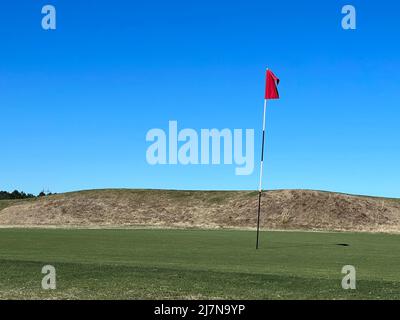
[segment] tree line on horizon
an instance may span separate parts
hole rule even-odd
[[[32,194],[23,192],[23,191],[14,190],[13,192],[1,191],[0,192],[0,200],[11,200],[26,199],[40,197],[51,195],[53,194],[50,192],[45,193],[47,192],[42,191],[36,196]]]

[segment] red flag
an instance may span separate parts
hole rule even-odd
[[[267,69],[266,76],[266,82],[265,95],[265,99],[279,99],[279,94],[277,88],[278,85],[280,81],[274,74],[272,71],[268,70]]]

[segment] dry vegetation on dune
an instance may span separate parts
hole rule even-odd
[[[258,199],[257,192],[243,191],[179,191],[157,190],[91,190],[50,196],[28,201],[21,201],[0,205],[0,225],[7,226],[80,226],[84,227],[129,226],[181,227],[218,228],[251,228],[255,227]],[[264,192],[262,200],[263,211],[262,218],[262,227],[274,229],[342,230],[385,232],[400,232],[400,200],[392,199],[357,196],[336,193],[304,190],[279,190]]]

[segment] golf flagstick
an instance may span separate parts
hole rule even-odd
[[[257,223],[257,230],[256,249],[260,248],[259,247],[259,236],[260,218],[261,204],[262,188],[262,184],[263,164],[264,153],[265,135],[265,129],[266,115],[266,111],[267,99],[264,99],[263,123],[262,136],[262,147],[261,158],[260,167],[259,188],[258,208]]]
[[[279,94],[277,88],[277,84],[278,86],[280,80],[267,68],[266,73],[265,95],[264,100],[263,122],[262,135],[262,146],[260,167],[259,188],[258,203],[257,224],[257,228],[256,249],[260,248],[259,247],[260,221],[261,209],[262,186],[263,166],[264,155],[265,135],[266,119],[266,115],[267,99],[279,99]]]

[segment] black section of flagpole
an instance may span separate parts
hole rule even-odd
[[[262,185],[260,183],[259,197],[258,202],[258,206],[257,225],[257,232],[256,245],[256,249],[260,248],[259,247],[259,237],[260,221],[261,203],[262,189]],[[265,129],[263,129],[262,140],[262,146],[261,159],[261,163],[263,163],[264,153],[264,149],[265,133]]]
[[[262,192],[260,190],[259,192],[258,206],[258,210],[257,227],[257,232],[256,249],[260,248],[259,247],[259,229],[260,217],[261,201],[261,196]]]

